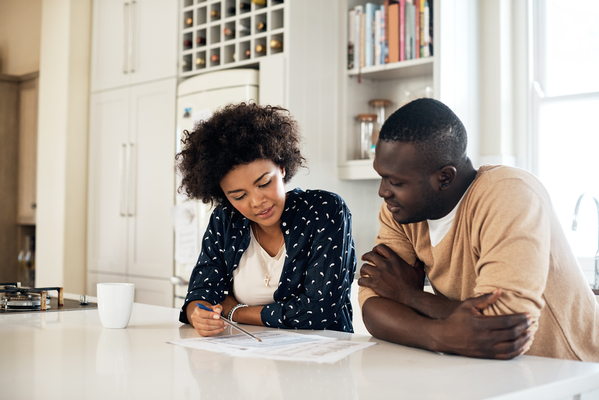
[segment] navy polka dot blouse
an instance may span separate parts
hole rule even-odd
[[[350,291],[356,267],[356,256],[352,233],[351,213],[343,200],[336,194],[319,190],[302,191],[296,188],[288,194],[280,225],[284,235],[287,255],[277,290],[274,293],[274,302],[263,307],[261,317],[263,324],[268,327],[304,329],[328,329],[353,333]],[[212,304],[219,304],[233,288],[233,273],[250,242],[250,221],[230,206],[219,206],[213,212],[202,242],[202,250],[191,276],[187,296],[180,315],[180,322],[189,323],[185,310],[191,301],[204,300]]]

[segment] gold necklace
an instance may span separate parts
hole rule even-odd
[[[262,266],[265,273],[265,277],[264,281],[265,283],[265,287],[270,287],[269,282],[270,284],[271,277],[276,261],[275,262],[270,269],[267,266],[263,256],[262,251],[267,252],[261,245],[259,239],[258,230],[254,226],[254,233],[257,242],[260,248],[259,255],[258,255]],[[281,243],[279,247],[279,252],[284,243],[284,237],[283,235]]]

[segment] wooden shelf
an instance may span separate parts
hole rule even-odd
[[[363,68],[359,71],[356,69],[348,70],[346,75],[353,77],[361,74],[361,78],[379,80],[405,79],[419,76],[432,75],[433,71],[434,57],[426,57],[428,58],[423,58],[382,65]]]
[[[346,161],[338,165],[338,178],[344,180],[365,180],[380,179],[380,176],[376,172],[373,167],[373,160],[369,159],[365,159],[363,160],[352,160]]]

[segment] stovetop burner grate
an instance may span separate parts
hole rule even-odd
[[[57,307],[64,307],[63,288],[59,287],[50,287],[40,288],[22,287],[18,281],[14,283],[0,283],[0,308],[5,311],[13,311],[34,310],[45,311],[51,308],[50,303],[51,297],[49,292],[57,291]]]

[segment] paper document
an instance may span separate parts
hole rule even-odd
[[[175,234],[175,260],[179,263],[184,264],[195,265],[199,252],[199,230],[197,220],[197,209],[195,203],[188,202],[171,207],[171,213]]]
[[[324,363],[335,363],[350,354],[376,344],[372,342],[356,342],[315,335],[305,335],[291,332],[271,331],[260,331],[252,334],[262,340],[262,343],[242,334],[226,336],[206,337],[176,340],[168,343],[197,349],[223,353],[233,356],[282,360]]]

